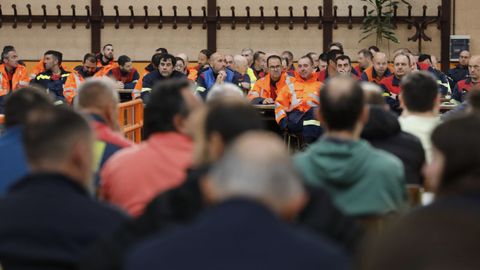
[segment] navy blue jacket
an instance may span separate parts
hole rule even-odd
[[[27,269],[73,269],[81,255],[87,247],[100,237],[110,233],[127,220],[126,216],[119,212],[92,199],[84,188],[65,176],[51,173],[42,173],[40,174],[32,174],[22,179],[13,186],[8,195],[0,200],[0,214],[1,218],[0,227],[0,261],[4,269],[20,270]]]
[[[22,128],[19,126],[15,126],[6,129],[5,133],[0,136],[0,197],[6,194],[9,187],[20,178],[26,175],[28,171],[28,167],[22,142]]]
[[[208,68],[198,76],[197,81],[196,93],[204,100],[206,100],[208,93],[215,83],[218,74],[215,74],[212,68]],[[241,81],[241,74],[230,69],[226,67],[225,71],[227,76],[223,82],[229,82],[238,86]]]
[[[38,85],[46,89],[48,89],[48,93],[53,97],[55,101],[60,101],[65,102],[65,98],[63,94],[63,87],[67,79],[71,72],[68,72],[63,69],[61,69],[60,79],[56,80],[52,80],[52,72],[49,70],[39,74],[33,79],[31,80],[30,84]]]
[[[142,83],[142,88],[141,97],[144,102],[144,103],[148,103],[149,97],[150,97],[150,93],[156,83],[157,83],[164,80],[178,78],[186,78],[186,75],[178,71],[174,70],[170,77],[165,77],[160,73],[158,69],[152,72],[151,72],[144,77]]]
[[[317,236],[297,231],[277,218],[273,213],[257,203],[241,199],[235,199],[222,203],[203,214],[197,222],[188,227],[163,235],[158,235],[134,248],[126,261],[126,269],[130,270],[171,269],[181,270],[200,269],[227,269],[231,270],[258,269],[271,269],[282,270],[301,269],[305,270],[314,269],[348,269],[349,262],[337,248]]]
[[[452,89],[455,85],[457,83],[462,80],[466,79],[469,74],[468,67],[468,66],[462,67],[464,66],[458,65],[454,68],[449,70],[447,74],[452,80],[453,82],[451,86]]]

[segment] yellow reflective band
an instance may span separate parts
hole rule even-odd
[[[385,93],[382,94],[382,96],[387,97],[392,96],[388,93],[383,92]]]
[[[317,120],[305,120],[303,123],[304,126],[312,125],[313,126],[320,126],[320,122]]]
[[[39,75],[35,78],[38,80],[43,79],[47,79],[48,81],[51,77],[52,76],[45,75]]]
[[[106,147],[106,143],[102,141],[97,140],[94,142],[93,149],[93,161],[92,165],[93,172],[97,172],[99,170],[101,163],[102,158]]]
[[[69,73],[64,73],[66,74],[62,74],[61,77],[67,77],[71,74]]]

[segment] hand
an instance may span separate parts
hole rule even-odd
[[[263,100],[262,104],[274,104],[274,100],[271,98],[267,98]]]
[[[242,88],[248,90],[250,89],[250,83],[246,82],[242,82],[240,83]]]
[[[218,84],[222,84],[224,81],[226,77],[226,72],[222,70],[223,71],[220,71],[217,77],[216,82]]]
[[[117,84],[116,83],[118,89],[124,89],[124,84],[122,82],[118,81]]]

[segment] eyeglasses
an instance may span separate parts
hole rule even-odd
[[[268,67],[270,70],[277,70],[283,68],[280,66],[272,66]]]

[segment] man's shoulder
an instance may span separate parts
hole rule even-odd
[[[374,148],[373,146],[369,146],[369,150],[368,153],[369,155],[368,160],[370,165],[378,169],[392,172],[392,170],[401,170],[403,169],[403,165],[400,159],[388,152],[380,149]]]

